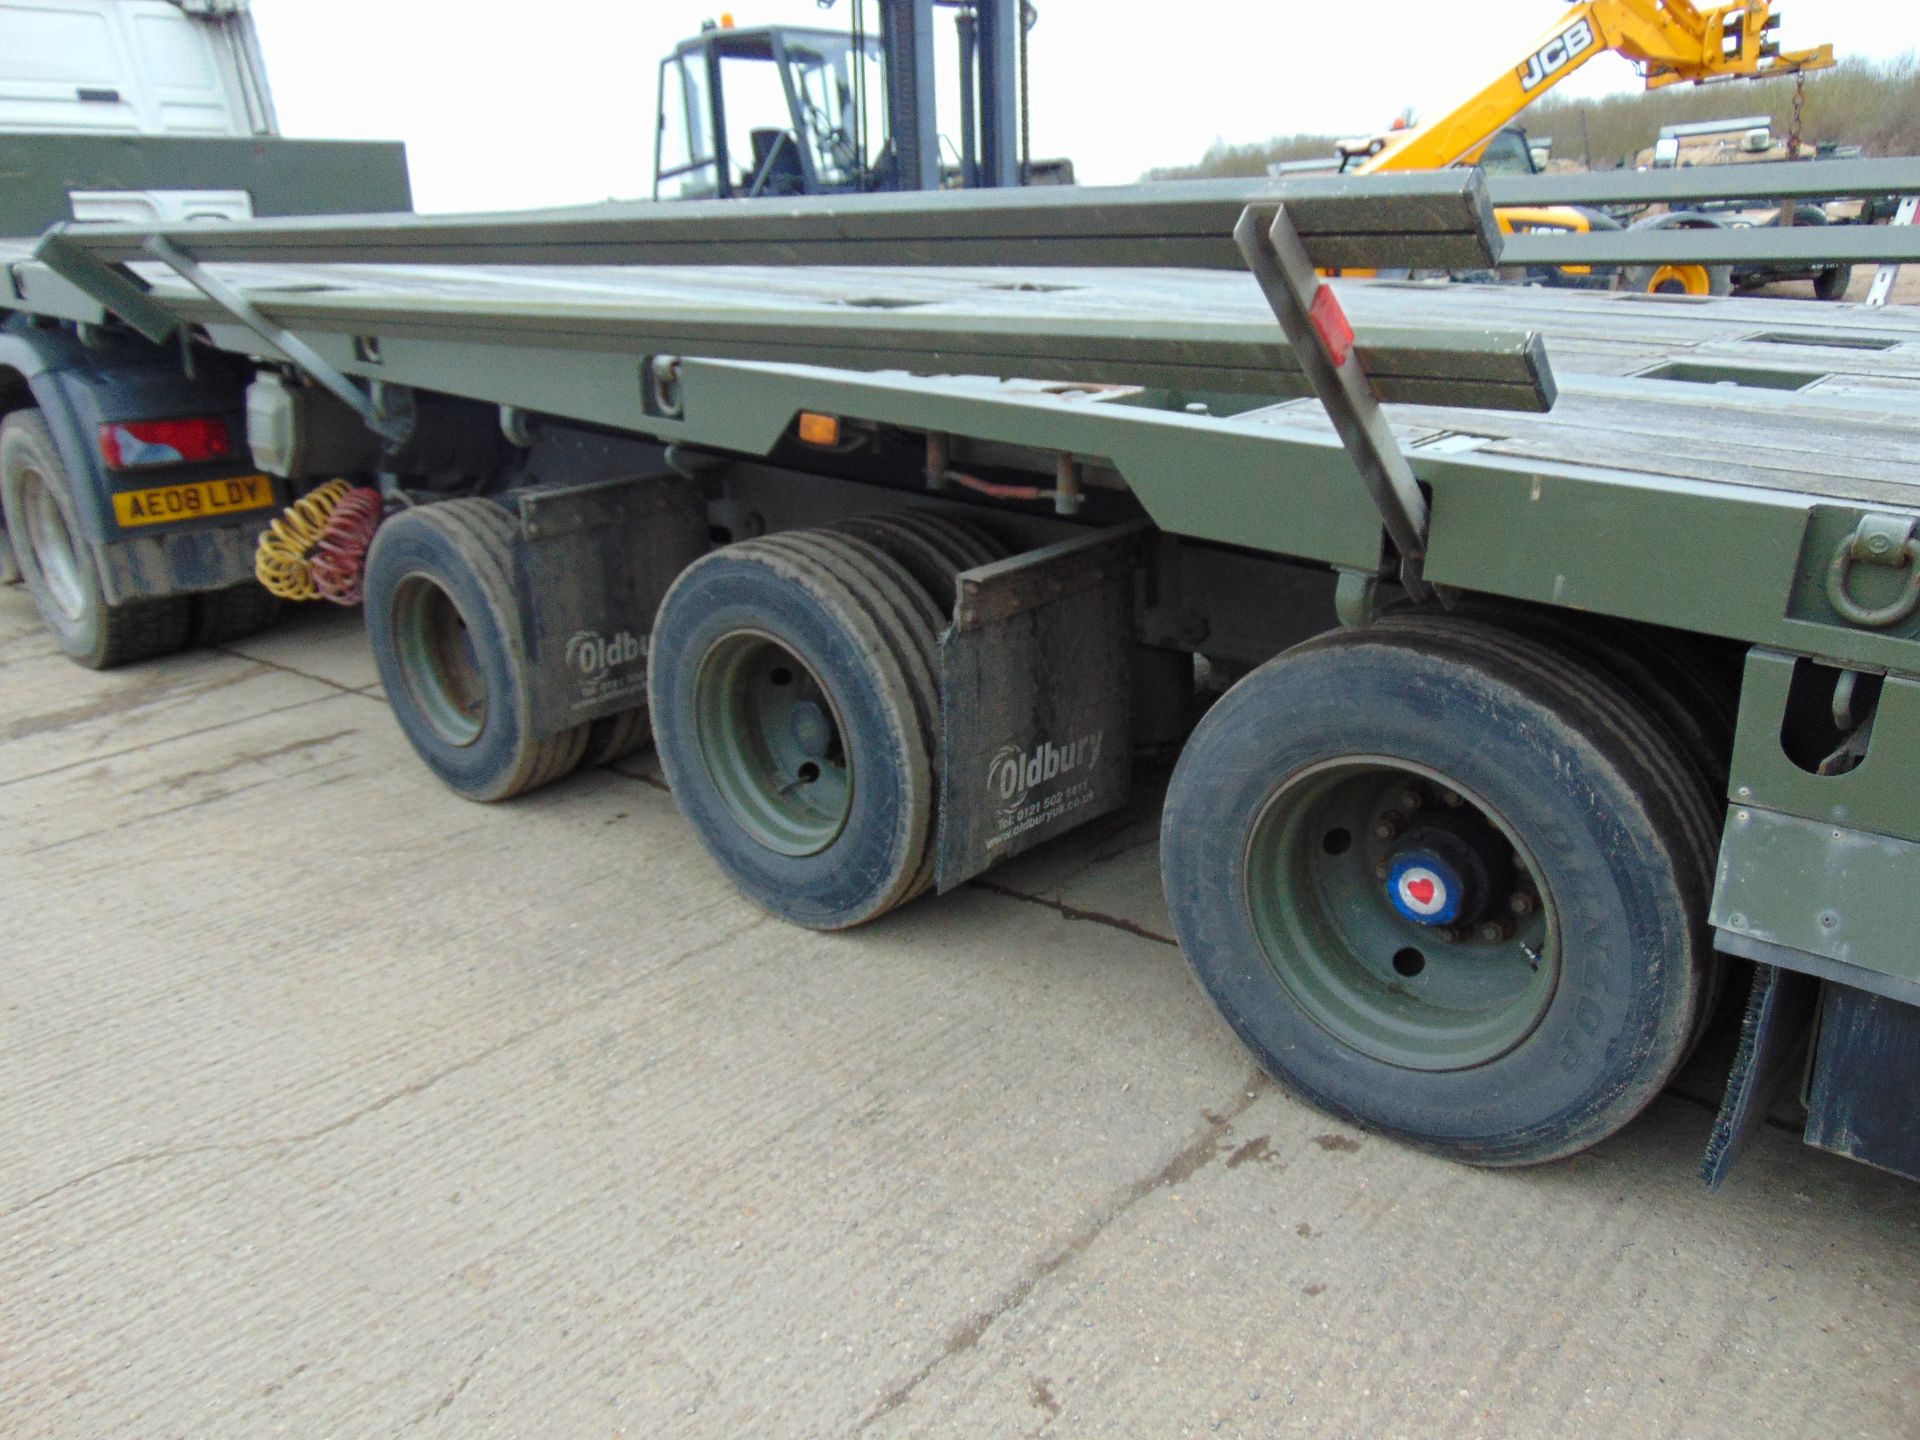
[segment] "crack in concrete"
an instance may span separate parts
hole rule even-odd
[[[1062,901],[1023,893],[982,878],[976,878],[968,882],[969,887],[982,890],[1001,897],[1049,909],[1070,920],[1082,921],[1104,925],[1147,940],[1177,948],[1178,941],[1126,919],[1069,905]]]
[[[0,788],[49,777],[69,771],[170,745],[308,706],[332,702],[341,698],[339,694],[326,694],[211,724],[174,735],[162,737],[118,750],[92,755],[37,771],[0,780]]]
[[[30,848],[20,853],[22,858],[37,856],[73,845],[149,824],[155,821],[177,815],[277,783],[279,777],[269,777],[223,790],[105,827]]]
[[[756,916],[659,966],[640,973],[586,1001],[515,1032],[474,1053],[388,1093],[314,1129],[285,1136],[271,1136],[244,1142],[216,1142],[159,1148],[126,1155],[69,1178],[1,1212],[9,1217],[25,1212],[58,1195],[107,1174],[130,1167],[209,1154],[243,1155],[262,1150],[295,1148],[331,1136],[406,1099],[420,1095],[446,1079],[480,1065],[556,1027],[602,1007],[665,972],[739,938],[759,926],[775,923],[769,917]]]
[[[90,720],[111,718],[170,703],[185,703],[244,682],[251,677],[244,673],[214,677],[197,683],[179,683],[171,671],[155,672],[119,686],[92,700],[10,721],[0,738],[7,741],[20,740],[81,724]]]
[[[489,1348],[475,1355],[455,1384],[430,1407],[417,1412],[406,1421],[403,1428],[412,1429],[445,1413],[459,1398],[476,1376],[481,1366],[491,1352]]]
[[[240,766],[258,764],[329,745],[336,741],[360,735],[362,731],[355,729],[300,739],[264,750],[239,752],[222,765],[185,771],[135,788],[135,793],[157,790],[185,790],[194,780],[223,778]]]
[[[1113,1223],[1153,1193],[1182,1184],[1215,1159],[1233,1122],[1273,1087],[1270,1079],[1256,1069],[1241,1086],[1233,1103],[1219,1112],[1202,1111],[1204,1125],[1201,1133],[1154,1171],[1125,1185],[1105,1206],[981,1310],[950,1331],[940,1351],[880,1401],[852,1430],[856,1436],[904,1405],[920,1385],[948,1361],[976,1347],[996,1323],[1025,1304],[1040,1284],[1086,1252]]]
[[[358,687],[346,685],[283,663],[248,654],[228,646],[211,647],[219,653],[259,666],[320,684],[346,694],[361,694],[381,682],[375,681],[371,685]]]

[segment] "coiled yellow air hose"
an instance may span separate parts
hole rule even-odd
[[[336,509],[352,488],[346,480],[338,479],[328,482],[287,508],[259,538],[254,574],[264,588],[281,599],[305,601],[321,599],[321,593],[313,580],[309,555]]]

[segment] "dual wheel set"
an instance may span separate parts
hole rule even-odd
[[[0,515],[4,515],[7,549],[48,631],[68,657],[89,668],[104,669],[170,654],[185,648],[225,643],[260,632],[278,619],[281,603],[252,581],[212,591],[109,603],[93,548],[84,538],[76,488],[61,461],[45,419],[36,408],[12,412],[0,424]]]
[[[935,647],[953,604],[958,573],[1005,556],[1000,543],[968,523],[908,510],[735,543],[699,559],[680,574],[658,608],[648,647],[648,704],[549,736],[533,732],[529,656],[511,580],[516,522],[494,501],[469,498],[408,510],[384,523],[368,556],[364,602],[372,648],[397,719],[427,765],[469,799],[497,800],[549,783],[579,766],[607,763],[652,741],[677,802],[730,877],[765,909],[811,928],[837,929],[862,923],[919,894],[933,882],[938,710]]]
[[[1323,1107],[1366,1126],[1476,1164],[1524,1164],[1576,1152],[1620,1128],[1667,1083],[1698,1041],[1718,992],[1719,970],[1705,928],[1731,702],[1683,645],[1533,614],[1467,607],[1446,615],[1409,613],[1305,643],[1247,675],[1197,725],[1174,772],[1163,816],[1160,866],[1173,925],[1204,989],[1265,1068]],[[770,912],[815,929],[856,926],[921,893],[932,883],[939,711],[933,651],[960,571],[1005,553],[976,526],[906,511],[726,545],[686,568],[663,599],[650,640],[651,733],[677,803],[733,882]],[[462,794],[500,799],[618,748],[594,726],[545,739],[528,736],[506,563],[513,523],[489,500],[461,500],[406,513],[383,529],[368,563],[369,624],[390,699],[421,756]],[[620,744],[644,742],[641,710]]]

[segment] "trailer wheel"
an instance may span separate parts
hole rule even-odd
[[[81,529],[72,486],[42,415],[36,410],[21,410],[0,421],[0,504],[22,578],[46,627],[67,656],[92,669],[103,669],[175,652],[188,642],[192,616],[189,597],[173,596],[108,604],[92,550]]]
[[[1690,1048],[1708,991],[1707,911],[1715,830],[1711,799],[1690,761],[1620,685],[1537,643],[1470,620],[1395,620],[1310,642],[1255,670],[1203,718],[1173,776],[1162,826],[1162,872],[1174,926],[1203,987],[1264,1067],[1316,1104],[1361,1124],[1469,1163],[1506,1166],[1573,1154],[1623,1126],[1659,1092]]]
[[[1814,275],[1813,287],[1816,298],[1826,302],[1838,302],[1844,300],[1850,287],[1852,279],[1852,266],[1840,265],[1821,270]]]
[[[734,544],[694,562],[680,575],[660,607],[653,633],[649,681],[656,750],[677,803],[719,865],[751,899],[776,915],[816,929],[841,929],[871,920],[918,892],[931,876],[930,842],[934,815],[933,602],[883,552],[849,535],[797,532]]]
[[[1006,557],[1007,548],[974,525],[925,512],[899,510],[858,517],[837,523],[831,528],[867,541],[902,566],[931,598],[940,612],[942,627],[953,612],[959,572]]]
[[[550,737],[530,733],[525,651],[510,578],[514,521],[491,500],[475,498],[441,502],[405,511],[382,524],[368,557],[365,585],[366,620],[371,648],[391,707],[403,732],[426,765],[456,792],[477,802],[501,800],[559,779],[578,763],[588,743],[587,726],[576,726]]]
[[[578,768],[591,769],[610,764],[645,749],[653,741],[647,706],[640,705],[594,720],[587,725],[585,742]]]
[[[192,595],[193,615],[190,643],[196,646],[214,646],[250,637],[271,627],[282,614],[282,602],[254,580],[221,589]]]

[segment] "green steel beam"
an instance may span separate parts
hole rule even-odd
[[[1272,320],[1123,320],[1054,315],[1032,318],[878,309],[812,310],[731,305],[561,306],[536,294],[520,303],[424,293],[405,296],[285,292],[262,288],[250,296],[266,320],[292,330],[396,337],[481,340],[487,343],[814,365],[859,370],[901,370],[1293,396],[1311,393],[1297,355]],[[1537,412],[1549,409],[1556,393],[1543,343],[1535,333],[1468,327],[1365,326],[1357,332],[1357,350],[1384,401]],[[189,322],[219,323],[230,314],[202,298],[168,288],[157,291],[169,312]]]
[[[1502,265],[1729,264],[1830,265],[1884,263],[1920,263],[1920,226],[1866,226],[1843,224],[1808,224],[1791,226],[1734,226],[1691,229],[1635,229],[1517,234],[1509,237],[1500,257]]]
[[[148,236],[158,233],[203,262],[510,264],[704,264],[1175,266],[1240,269],[1244,263],[1231,234],[1243,209],[1285,202],[1316,265],[1464,268],[1487,264],[1498,237],[1484,178],[1475,170],[1383,176],[1181,182],[1114,187],[1046,187],[766,200],[613,204],[562,210],[440,217],[371,215],[245,222],[210,222],[160,229],[135,225],[64,226],[53,232],[106,264],[139,259]]]
[[[1721,201],[1857,197],[1920,193],[1920,158],[1899,158],[1739,164],[1664,169],[1592,171],[1528,176],[1490,176],[1489,192],[1496,206],[1668,204],[1677,207]]]

